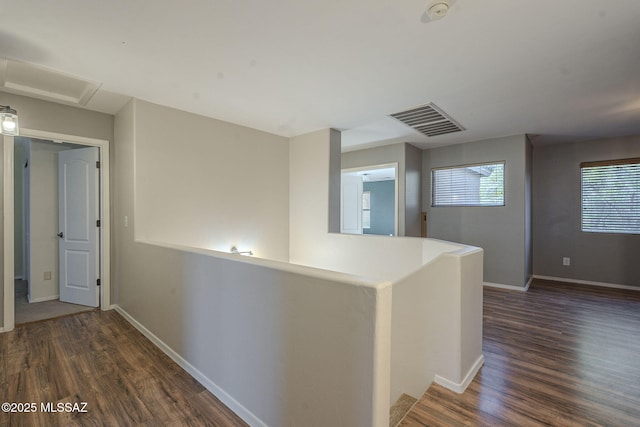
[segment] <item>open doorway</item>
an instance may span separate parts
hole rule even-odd
[[[24,188],[24,173],[17,170],[29,165],[23,157],[13,138],[5,136],[2,140],[4,161],[3,176],[4,243],[3,260],[4,269],[3,284],[4,325],[1,331],[11,331],[20,319],[16,317],[16,291],[23,293],[29,306],[54,300],[55,295],[51,294],[52,286],[48,283],[50,295],[42,295],[43,288],[36,289],[32,253],[29,245],[34,245],[30,222],[25,221],[25,212],[29,209],[34,210],[32,205],[25,210],[23,203],[15,203],[16,199],[23,200],[24,196],[13,195],[16,188],[13,182],[21,179]],[[96,211],[91,217],[96,219],[83,222],[75,217],[65,222],[77,225],[79,229],[96,230],[95,273],[86,273],[75,268],[81,258],[92,258],[92,255],[82,255],[77,247],[65,252],[65,256],[57,260],[58,271],[66,265],[72,267],[73,272],[63,275],[72,286],[78,288],[82,281],[81,276],[91,279],[95,285],[95,298],[87,305],[100,306],[103,310],[110,309],[110,259],[109,142],[104,140],[26,129],[21,129],[21,136],[33,140],[47,140],[46,144],[59,146],[64,148],[48,150],[58,154],[86,151],[93,152],[98,163],[92,160],[86,161],[86,165],[93,164],[93,173],[98,183],[95,198]],[[57,207],[41,208],[47,221],[55,226],[53,237],[50,231],[45,239],[54,246],[60,245],[64,233],[57,230],[70,230],[71,241],[79,241],[77,230],[62,228],[60,223],[56,224]],[[43,282],[55,282],[55,278],[59,276],[54,268],[49,267],[36,273]],[[35,196],[44,199],[52,195],[32,195],[28,200],[33,201]],[[71,197],[75,201],[81,203],[88,198]],[[14,220],[22,223],[23,231],[19,232],[20,224],[16,225]],[[25,281],[16,287],[16,278]],[[56,313],[49,317],[55,317],[61,314]],[[22,240],[22,248],[17,242]],[[27,250],[30,256],[24,256]],[[74,191],[66,191],[70,195]],[[26,234],[31,234],[27,240]]]
[[[341,175],[341,232],[349,234],[370,234],[392,236],[398,236],[398,170],[397,163],[392,163],[351,169],[343,169]]]
[[[87,283],[86,277],[97,275],[99,233],[88,226],[87,215],[82,212],[91,207],[91,216],[97,215],[99,182],[96,171],[86,166],[94,167],[99,148],[27,137],[15,137],[14,142],[14,274],[16,278],[15,287],[15,324],[21,324],[90,310],[98,306],[96,283]],[[93,265],[91,269],[86,268],[86,262],[72,262],[79,259],[90,260],[87,251],[68,251],[64,244],[66,240],[62,231],[68,221],[61,217],[69,217],[65,204],[81,205],[80,215],[73,215],[71,229],[81,229],[84,241],[91,234]],[[92,292],[93,298],[79,298],[74,294]],[[90,173],[93,177],[90,187],[85,176]],[[80,186],[69,187],[79,180]],[[88,154],[90,161],[84,161]]]

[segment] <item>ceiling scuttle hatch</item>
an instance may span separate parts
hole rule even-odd
[[[102,84],[53,70],[39,65],[4,58],[0,58],[0,89],[7,92],[72,105],[78,105],[85,106]]]
[[[430,103],[425,105],[417,107],[397,113],[390,114],[390,116],[396,119],[429,137],[447,134],[465,130],[465,128],[458,123],[434,104]]]

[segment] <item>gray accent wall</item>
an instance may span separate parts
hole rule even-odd
[[[533,158],[533,269],[534,275],[640,287],[640,235],[597,233],[581,232],[581,199],[580,162],[640,157],[640,136],[626,137],[552,145],[534,146]],[[563,266],[562,257],[571,257],[571,266]]]
[[[405,236],[421,236],[421,213],[422,207],[421,190],[422,150],[419,149],[409,144],[405,144],[405,205]]]
[[[495,284],[524,287],[527,283],[531,274],[529,259],[530,255],[530,242],[529,235],[531,226],[529,221],[530,197],[528,174],[530,170],[531,156],[530,144],[525,134],[507,137],[423,150],[423,192],[422,197],[424,209],[427,213],[427,236],[480,247],[484,249],[484,281]],[[431,207],[431,168],[505,161],[505,206],[495,207]]]
[[[329,131],[329,169],[329,197],[328,228],[328,232],[333,233],[340,233],[340,203],[341,169],[341,132],[331,128]]]
[[[388,235],[394,235],[395,223],[394,207],[395,205],[395,180],[385,181],[363,182],[363,191],[370,191],[370,222],[371,228],[363,228],[363,234]]]

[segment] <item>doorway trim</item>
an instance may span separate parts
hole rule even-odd
[[[368,171],[373,171],[381,169],[394,168],[395,172],[395,202],[395,210],[394,233],[394,237],[398,237],[399,227],[399,217],[400,213],[399,204],[399,166],[398,162],[393,162],[381,164],[371,165],[349,168],[341,169],[341,176],[345,173],[349,174],[350,173]],[[341,211],[343,206],[340,206]]]
[[[99,171],[100,183],[100,205],[99,209],[101,222],[100,233],[100,309],[105,310],[112,309],[110,297],[111,282],[110,277],[111,267],[110,250],[111,246],[110,195],[110,168],[109,141],[98,139],[23,128],[20,132],[20,136],[52,141],[66,142],[88,146],[94,146],[100,148],[100,167]],[[4,322],[0,332],[7,332],[13,330],[15,326],[14,287],[14,167],[14,138],[4,136],[3,141],[4,166],[3,171],[4,246],[3,257],[4,273],[3,277],[4,289]]]

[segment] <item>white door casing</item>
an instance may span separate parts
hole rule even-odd
[[[97,282],[99,278],[99,228],[97,222],[99,218],[99,170],[97,166],[99,151],[97,146],[58,152],[59,224],[59,271],[60,301],[95,307],[99,306],[99,290]]]
[[[343,173],[341,176],[341,233],[356,234],[363,234],[362,223],[362,204],[363,178],[360,176],[356,176]]]

